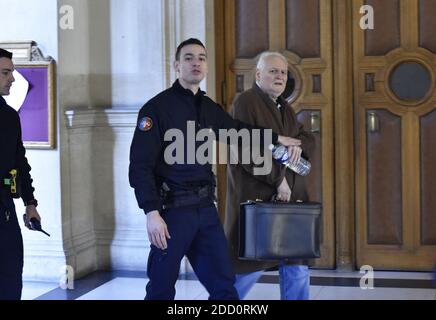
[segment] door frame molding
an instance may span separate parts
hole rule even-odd
[[[229,112],[228,108],[229,108],[226,95],[226,76],[225,72],[226,68],[226,53],[228,49],[226,44],[225,37],[226,23],[225,18],[225,1],[214,1],[214,11],[215,17],[214,21],[215,25],[215,48],[216,78],[216,102],[225,108],[225,111]],[[224,222],[226,198],[226,190],[227,186],[226,179],[220,179],[218,177],[217,181],[218,210],[221,221]],[[217,177],[226,176],[227,168],[225,164],[216,164],[216,171]]]
[[[354,270],[356,266],[355,233],[356,229],[355,224],[355,155],[354,144],[355,136],[354,127],[353,68],[353,22],[352,1],[333,0],[333,51],[334,66],[333,70],[334,76],[334,142],[335,148],[334,152],[335,158],[335,204],[336,248],[336,261],[337,269]]]

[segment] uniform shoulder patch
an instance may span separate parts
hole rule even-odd
[[[152,118],[148,117],[145,117],[141,119],[138,124],[138,129],[142,131],[146,132],[152,129],[153,125],[153,121]]]

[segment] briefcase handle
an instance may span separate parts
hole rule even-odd
[[[271,198],[270,202],[271,200],[271,202],[280,203],[302,203],[305,201],[300,200],[292,201],[288,202],[280,201],[276,199],[277,195],[278,194],[274,194]]]

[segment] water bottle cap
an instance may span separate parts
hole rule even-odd
[[[271,152],[273,150],[275,146],[272,144],[271,143],[268,147],[268,148]]]

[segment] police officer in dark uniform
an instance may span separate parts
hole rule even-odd
[[[184,163],[168,164],[165,160],[165,149],[169,144],[164,138],[166,132],[171,129],[179,129],[186,138],[189,134],[189,123],[194,124],[196,132],[201,129],[211,129],[217,134],[219,129],[253,129],[252,127],[233,119],[199,89],[200,82],[205,78],[207,71],[207,52],[202,42],[196,39],[189,39],[179,45],[174,66],[179,75],[173,86],[150,100],[139,112],[138,123],[131,146],[129,177],[131,186],[135,189],[135,193],[139,206],[147,214],[147,229],[151,247],[147,269],[149,280],[146,290],[146,299],[171,300],[175,298],[175,284],[178,278],[181,259],[186,255],[200,281],[210,294],[210,299],[239,299],[233,284],[235,280],[232,264],[229,258],[226,239],[214,203],[215,180],[212,170],[211,164],[200,164],[196,161],[192,163],[186,160],[189,156],[189,137],[184,139]],[[290,145],[292,139],[273,134],[273,142],[279,142],[285,145]]]
[[[19,191],[21,186],[21,196],[26,206],[26,226],[30,228],[29,221],[33,217],[40,221],[40,217],[36,209],[37,203],[33,195],[32,179],[29,173],[31,169],[26,158],[21,136],[21,128],[18,113],[7,104],[2,96],[8,95],[12,84],[15,80],[12,74],[14,67],[12,60],[12,53],[0,48],[0,164],[0,278],[0,300],[21,300],[23,259],[23,242],[12,197],[20,197]]]

